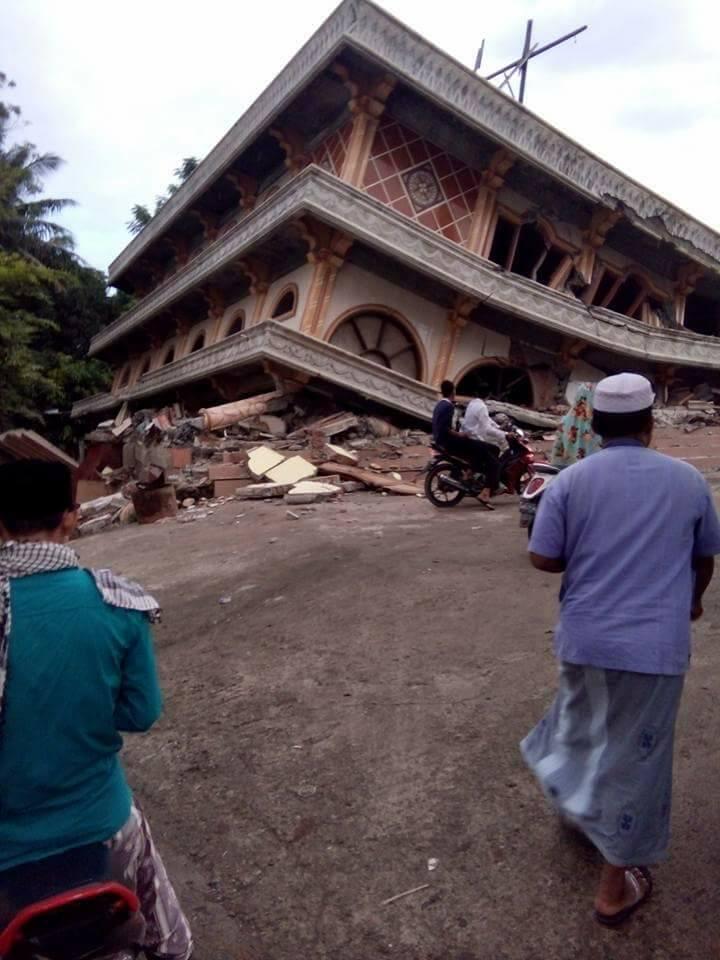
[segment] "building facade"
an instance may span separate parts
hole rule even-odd
[[[131,309],[95,336],[89,353],[107,358],[116,372],[110,392],[77,403],[75,416],[109,413],[124,401],[141,407],[181,399],[190,409],[259,392],[277,377],[332,385],[334,389],[414,415],[426,415],[440,380],[453,377],[464,391],[477,376],[489,382],[497,399],[542,408],[560,400],[570,383],[630,368],[651,376],[664,400],[677,388],[717,379],[720,362],[720,236],[615,170],[415,34],[367,0],[345,0],[110,267],[110,283],[136,298]]]

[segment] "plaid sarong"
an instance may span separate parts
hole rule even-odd
[[[46,542],[22,542],[8,541],[0,546],[0,727],[2,723],[4,698],[7,680],[9,645],[12,617],[10,598],[10,580],[39,573],[53,572],[80,567],[79,559],[74,550],[65,545]],[[161,611],[158,602],[137,584],[114,574],[109,569],[89,570],[104,601],[111,606],[145,613],[153,623],[160,619]]]

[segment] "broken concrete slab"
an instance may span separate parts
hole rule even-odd
[[[317,467],[301,456],[295,456],[288,459],[271,469],[267,470],[265,474],[269,480],[279,483],[296,483],[314,476],[317,474]]]
[[[111,526],[116,515],[112,513],[103,513],[78,525],[77,531],[79,536],[83,537],[89,535],[99,532]]]
[[[248,455],[248,468],[251,475],[259,480],[266,476],[269,471],[282,463],[285,459],[283,455],[272,449],[266,446],[260,446],[250,451]]]
[[[129,501],[122,493],[115,493],[81,503],[78,512],[78,518],[81,523],[103,514],[109,513],[112,517],[125,507]]]
[[[290,490],[284,497],[285,502],[292,505],[315,503],[331,499],[342,492],[340,487],[328,483],[309,480],[303,480],[293,486]]]
[[[358,465],[359,457],[355,452],[328,442],[325,446],[331,460],[351,465],[351,466]]]
[[[293,485],[290,483],[284,483],[266,482],[268,483],[251,484],[247,486],[237,488],[235,492],[235,500],[248,500],[281,497],[290,491]]]

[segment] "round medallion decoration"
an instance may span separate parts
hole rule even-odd
[[[426,209],[440,202],[442,198],[441,190],[435,174],[430,165],[426,164],[409,171],[405,176],[406,187],[411,201],[418,212]]]

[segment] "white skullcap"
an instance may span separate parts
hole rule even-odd
[[[596,386],[594,395],[593,404],[594,409],[599,412],[621,414],[638,412],[652,407],[655,397],[651,384],[646,378],[640,375],[631,373],[622,373],[602,379]]]

